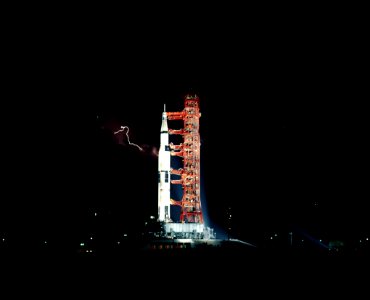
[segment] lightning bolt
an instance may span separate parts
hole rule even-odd
[[[131,145],[137,147],[140,151],[144,151],[143,150],[141,147],[134,143],[131,143],[129,137],[129,127],[127,126],[121,126],[121,130],[120,128],[119,130],[114,132],[114,134],[119,134],[117,133],[124,132],[126,128],[127,129],[126,134],[127,140],[130,146]]]

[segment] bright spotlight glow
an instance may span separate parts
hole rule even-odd
[[[131,143],[129,137],[129,127],[127,126],[121,126],[121,129],[117,131],[114,132],[114,134],[117,134],[121,132],[125,131],[125,129],[127,129],[126,134],[127,140],[130,146],[131,145],[137,147],[140,151],[144,151],[143,150],[141,147],[134,143]]]

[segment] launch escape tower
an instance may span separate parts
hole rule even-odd
[[[213,229],[204,226],[203,214],[202,212],[200,192],[200,148],[199,119],[201,115],[199,108],[199,97],[195,96],[186,95],[185,99],[184,108],[182,112],[163,112],[162,117],[161,135],[160,142],[158,172],[158,221],[163,223],[164,231],[167,236],[182,238],[208,239],[214,237]],[[175,200],[170,198],[170,190],[171,184],[181,184],[183,192],[182,199]],[[172,221],[170,213],[170,205],[176,205],[181,207],[180,218],[180,222],[176,223]],[[171,156],[177,156],[182,158],[183,164],[183,168],[175,169],[171,168]],[[182,120],[184,125],[182,129],[168,129],[167,120]],[[178,145],[169,142],[169,135],[182,135],[183,142]],[[175,175],[181,177],[178,179],[171,179],[171,175]]]
[[[171,180],[171,184],[182,184],[183,196],[181,201],[171,200],[171,204],[181,206],[180,221],[182,223],[196,223],[203,224],[203,219],[200,196],[200,148],[199,119],[201,115],[199,109],[199,98],[195,95],[194,97],[188,95],[185,97],[184,110],[181,112],[167,112],[167,116],[168,120],[184,120],[184,125],[183,129],[176,130],[170,129],[168,134],[178,134],[183,136],[183,143],[176,145],[170,142],[171,156],[178,156],[183,158],[183,168],[177,169],[171,169],[171,174],[178,175],[182,178],[175,180]]]

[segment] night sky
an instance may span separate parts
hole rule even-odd
[[[109,241],[124,232],[136,232],[147,218],[157,211],[157,156],[162,109],[165,102],[169,111],[182,111],[184,95],[196,93],[200,98],[202,116],[200,120],[202,176],[202,187],[211,224],[216,228],[225,228],[227,207],[232,208],[232,235],[258,243],[274,232],[303,231],[319,239],[347,239],[366,236],[367,219],[366,215],[368,155],[368,118],[365,112],[365,78],[360,74],[368,63],[355,36],[346,32],[345,27],[320,26],[294,20],[284,24],[232,24],[228,26],[193,23],[182,27],[175,34],[163,30],[165,24],[141,28],[136,24],[111,24],[86,30],[81,26],[65,35],[63,29],[21,29],[10,45],[5,68],[5,85],[8,89],[2,100],[2,129],[5,141],[2,145],[2,182],[6,193],[1,202],[1,234],[14,243],[28,243],[35,245],[46,239],[54,244],[75,245],[83,237],[93,234]],[[122,125],[130,126],[130,140],[144,148],[144,153],[128,145],[124,135],[112,135]],[[174,121],[170,126],[176,130],[180,125]]]

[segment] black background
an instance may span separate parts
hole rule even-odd
[[[286,232],[298,226],[316,237],[347,239],[354,236],[364,236],[366,232],[365,206],[368,195],[366,184],[368,161],[366,101],[366,72],[368,61],[362,38],[357,30],[362,24],[347,24],[344,17],[339,23],[326,15],[313,17],[300,14],[262,14],[253,17],[251,12],[234,17],[200,11],[181,14],[180,10],[166,18],[148,13],[134,20],[123,17],[82,19],[73,24],[65,19],[50,27],[51,21],[34,21],[31,26],[9,23],[9,40],[4,58],[4,92],[2,102],[2,184],[5,192],[1,204],[2,234],[14,242],[37,244],[48,238],[56,244],[62,239],[64,245],[77,245],[82,236],[101,231],[107,239],[124,231],[136,232],[148,216],[156,212],[157,190],[157,160],[149,151],[158,146],[162,107],[165,102],[169,111],[182,110],[184,95],[195,92],[201,100],[202,176],[209,217],[216,227],[225,228],[227,207],[231,207],[233,214],[233,235],[260,243],[271,232]],[[146,146],[146,154],[139,153],[135,148],[118,144],[112,133],[122,125],[129,125],[132,142]],[[91,215],[96,212],[102,217],[98,224],[91,221]]]

